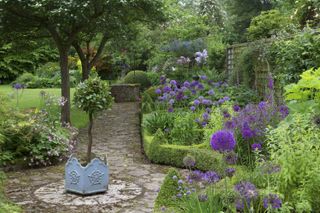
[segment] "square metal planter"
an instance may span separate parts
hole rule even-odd
[[[104,192],[108,190],[109,176],[109,168],[107,162],[102,160],[98,158],[94,158],[90,163],[83,167],[75,157],[71,156],[67,162],[65,168],[65,192],[71,192],[83,195],[87,195]]]

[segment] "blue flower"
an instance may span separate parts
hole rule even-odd
[[[155,93],[159,95],[160,94],[162,93],[161,89],[159,88],[155,90]]]
[[[241,109],[239,105],[235,105],[234,104],[233,109],[235,112],[239,112]]]
[[[266,209],[270,207],[273,209],[277,209],[281,208],[282,204],[282,202],[278,195],[274,194],[269,194],[268,196],[263,199],[263,205],[265,209],[266,207]]]
[[[249,200],[254,199],[258,197],[258,192],[254,184],[253,184],[249,182],[241,181],[241,182],[236,185],[235,185],[234,189],[239,193],[241,197],[247,199],[245,200]]]
[[[262,148],[262,145],[258,143],[255,143],[251,145],[251,147],[254,151],[259,150],[263,149]]]
[[[195,106],[191,106],[190,109],[190,110],[194,112],[196,109],[196,107]]]
[[[200,101],[196,99],[195,101],[194,99],[194,105],[197,106],[200,104]]]
[[[212,89],[207,92],[209,96],[210,94],[211,96],[215,94],[214,90]]]

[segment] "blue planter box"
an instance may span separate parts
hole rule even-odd
[[[106,162],[103,161],[98,158],[93,159],[87,166],[83,167],[75,157],[71,156],[66,164],[65,169],[65,188],[66,192],[71,192],[83,195],[88,195],[107,191],[109,180],[109,168]]]

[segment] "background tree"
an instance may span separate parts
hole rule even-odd
[[[61,96],[67,99],[67,101],[65,105],[61,107],[61,119],[62,123],[70,123],[70,86],[68,64],[68,53],[73,42],[81,31],[91,24],[96,22],[101,18],[109,4],[115,1],[93,0],[27,0],[23,1],[1,0],[0,3],[0,10],[2,11],[0,19],[1,23],[1,28],[3,32],[17,32],[44,31],[50,35],[58,49],[59,53],[61,73]]]

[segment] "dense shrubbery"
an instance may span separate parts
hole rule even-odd
[[[146,73],[147,72],[136,70],[138,71],[131,71],[124,77],[123,82],[129,84],[140,84],[143,90],[151,86],[151,83]]]
[[[65,103],[66,100],[54,98],[44,93],[41,94],[44,105],[40,111],[38,110],[35,111],[31,110],[25,113],[6,108],[4,102],[2,102],[0,112],[3,116],[0,120],[0,149],[1,153],[0,160],[0,165],[3,166],[14,164],[21,164],[25,166],[46,166],[60,161],[64,159],[70,151],[72,151],[76,142],[75,139],[76,133],[75,129],[71,128],[67,129],[62,127],[59,121],[59,114],[54,114],[52,108]]]

